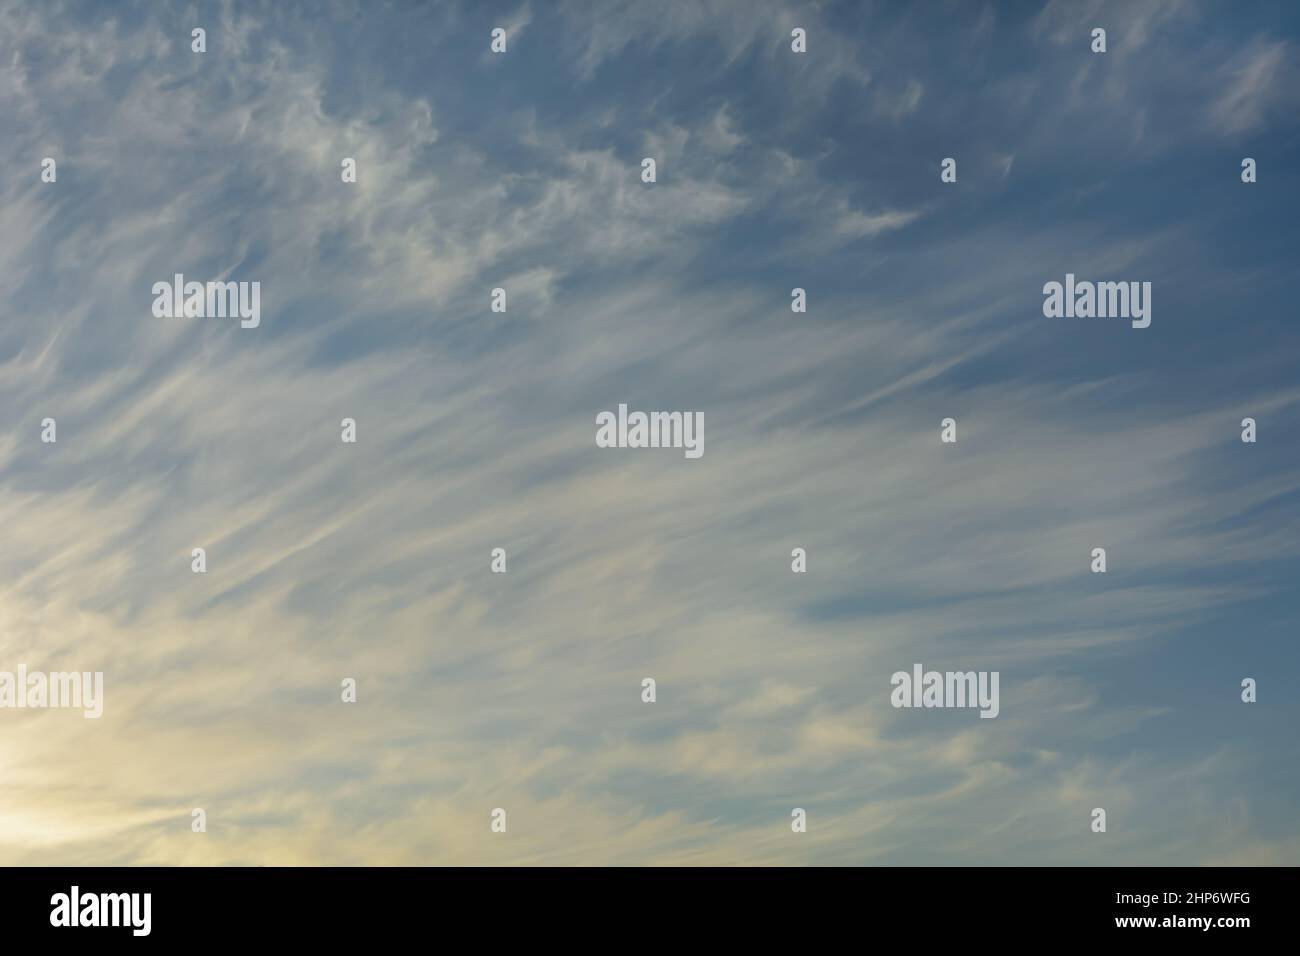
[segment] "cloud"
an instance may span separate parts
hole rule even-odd
[[[1184,750],[1187,697],[1154,687],[1162,667],[1202,691],[1195,634],[1244,616],[1240,634],[1277,625],[1253,616],[1291,582],[1300,465],[1279,436],[1300,396],[1265,360],[1177,336],[1204,319],[1199,291],[1245,276],[1187,223],[1135,216],[1127,193],[1099,212],[1050,205],[1069,182],[1032,197],[936,194],[938,153],[907,136],[944,138],[943,71],[919,67],[861,95],[899,108],[847,118],[837,100],[859,75],[860,38],[811,16],[806,138],[746,94],[757,83],[789,84],[787,26],[804,13],[742,4],[672,4],[657,11],[518,8],[534,51],[566,29],[577,58],[483,64],[452,29],[416,82],[400,66],[407,21],[327,18],[310,31],[298,10],[225,16],[198,62],[159,13],[141,12],[79,32],[51,16],[8,8],[0,51],[17,78],[0,96],[15,128],[0,152],[10,169],[31,171],[45,143],[61,160],[57,187],[15,174],[0,197],[0,275],[17,319],[0,330],[0,401],[14,413],[0,432],[0,664],[106,672],[106,714],[97,722],[57,710],[0,713],[0,861],[101,864],[1171,862],[1288,858],[1259,851],[1277,821],[1261,804],[1236,814],[1240,779],[1278,758],[1277,739],[1258,727],[1248,749],[1218,729]],[[1062,265],[1081,273],[1197,277],[1185,302],[1162,280],[1150,338],[1116,327],[1043,325],[1038,289]],[[708,441],[702,460],[595,448],[594,414],[618,404],[703,411]],[[1002,716],[893,710],[887,675],[910,664],[1002,670]],[[263,327],[150,315],[150,283],[174,274],[263,281]],[[618,57],[660,57],[667,75],[716,75],[717,95],[693,108],[638,103]],[[988,159],[966,166],[1031,180],[1074,147],[1051,140],[1049,120],[1001,143],[968,135]],[[1125,841],[1088,841],[1087,811],[1104,804]],[[1242,447],[1235,424],[1249,411],[1264,421],[1270,441]],[[1229,690],[1202,705],[1212,721],[1242,720]],[[1087,555],[1106,545],[1113,571],[1090,576]],[[957,417],[959,444],[939,444],[938,421]],[[659,157],[659,183],[640,183],[639,159]],[[810,312],[789,313],[792,286],[809,288]],[[487,828],[495,806],[510,813],[505,839]],[[809,833],[789,833],[794,806],[809,809]],[[57,444],[37,440],[44,415],[58,418]],[[508,574],[488,572],[491,548],[508,550]],[[208,574],[190,573],[190,548],[207,548]],[[791,548],[808,549],[809,573],[790,573]],[[342,157],[358,159],[358,183],[340,182]],[[192,808],[208,811],[209,833],[190,833]],[[508,312],[488,310],[493,287],[508,289]],[[342,678],[358,680],[358,703],[339,701]],[[357,419],[358,443],[339,441],[343,417]],[[659,681],[656,704],[639,700],[645,676]],[[382,64],[358,54],[395,44]]]
[[[1223,134],[1240,134],[1260,125],[1271,108],[1286,97],[1284,89],[1280,88],[1289,69],[1287,65],[1289,54],[1286,42],[1260,40],[1221,70],[1220,91],[1208,108],[1211,127]]]

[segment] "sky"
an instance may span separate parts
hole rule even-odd
[[[0,670],[104,672],[103,717],[66,709],[0,709],[0,865],[1294,865],[1300,862],[1300,600],[1300,336],[1294,307],[1300,182],[1300,7],[1287,2],[805,3],[754,0],[462,3],[0,3]],[[1000,673],[1000,713],[892,707],[891,675],[914,666]],[[174,276],[260,282],[261,323],[154,316],[151,287]],[[1151,282],[1151,323],[1043,316],[1043,285],[1065,278]],[[596,447],[596,415],[618,407],[702,413],[705,452]],[[491,289],[507,289],[507,312],[491,311]]]

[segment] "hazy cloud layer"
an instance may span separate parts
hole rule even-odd
[[[200,4],[198,8],[1,3],[0,281],[6,293],[0,343],[0,669],[104,670],[105,714],[0,710],[0,862],[15,864],[692,863],[1300,863],[1295,575],[1300,568],[1300,398],[1293,293],[1297,166],[1294,10],[1283,4],[1051,3],[1027,16],[997,4],[953,4],[943,17],[903,4],[538,3],[490,5]],[[891,708],[889,675],[918,661],[938,669],[1001,670],[1001,716]],[[1153,324],[1043,318],[1041,287],[1065,274],[1154,282]],[[618,406],[703,411],[705,455],[596,448],[594,415]],[[262,325],[152,316],[150,287],[175,275],[262,282]],[[508,54],[486,53],[492,27],[511,28]],[[1088,30],[1108,26],[1111,52],[1090,54]],[[789,53],[792,27],[809,29],[809,54]],[[1243,676],[1260,680],[1259,704],[1239,702]],[[958,444],[939,444],[939,420],[957,418]],[[938,182],[944,156],[958,157],[959,183]],[[488,573],[491,548],[508,550],[508,574]],[[1238,441],[1245,415],[1261,423],[1257,445]],[[1258,159],[1260,183],[1240,184],[1239,162]],[[1108,808],[1109,833],[1088,832],[1094,806]],[[808,809],[808,834],[790,833],[790,808]],[[41,157],[58,159],[57,184],[39,182]],[[790,573],[791,548],[808,549],[808,574]],[[641,157],[657,157],[659,182],[640,182]],[[1109,551],[1108,574],[1087,572],[1096,546]],[[192,27],[208,29],[208,53],[189,52]],[[508,313],[488,311],[494,286],[509,290]],[[341,418],[357,419],[358,444],[339,442]],[[357,158],[358,183],[339,182],[342,157]],[[496,806],[509,811],[508,835],[488,831]],[[58,419],[58,444],[38,441],[44,417]],[[808,314],[789,311],[793,287],[808,289]],[[207,549],[208,574],[190,573],[192,547]],[[358,703],[339,702],[342,678],[357,678]],[[189,832],[193,807],[207,810],[209,833]],[[658,702],[640,703],[645,676],[658,680]]]

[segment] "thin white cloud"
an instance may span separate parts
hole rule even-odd
[[[1190,785],[1217,794],[1242,771],[1233,755],[1146,758],[1124,742],[1160,716],[1148,703],[1101,707],[1097,685],[1071,672],[1090,653],[1127,654],[1210,609],[1259,595],[1259,585],[1178,577],[1296,556],[1298,538],[1260,515],[1300,481],[1282,469],[1224,490],[1195,480],[1232,434],[1218,411],[1116,408],[1099,401],[1120,375],[1066,389],[1014,372],[978,385],[948,374],[1016,341],[999,298],[1040,278],[1021,248],[1123,269],[1173,238],[1019,237],[988,231],[935,247],[952,276],[899,302],[884,296],[815,291],[810,314],[789,314],[788,290],[821,252],[900,233],[923,214],[830,180],[814,156],[757,148],[738,108],[709,109],[698,125],[660,121],[623,140],[663,151],[660,182],[648,188],[604,117],[519,126],[522,161],[505,169],[491,149],[444,136],[438,91],[377,90],[357,112],[333,108],[319,50],[261,49],[254,20],[230,21],[232,69],[171,82],[154,27],[71,37],[30,17],[1,52],[65,50],[46,74],[25,66],[6,100],[24,133],[61,141],[81,191],[76,209],[11,180],[0,210],[0,284],[47,289],[5,333],[0,399],[18,412],[1,432],[0,664],[105,670],[107,700],[100,722],[53,711],[0,715],[0,860],[10,863],[648,863],[1149,861],[1162,846],[1179,862],[1258,854],[1248,832],[1216,824],[1216,797],[1184,817],[1199,842],[1172,835],[1159,809]],[[1002,718],[921,725],[888,706],[888,674],[916,660],[1005,669]],[[187,265],[264,282],[268,313],[259,332],[149,315],[149,282]],[[705,458],[607,453],[594,447],[594,413],[620,402],[670,402],[705,412]],[[785,270],[771,281],[684,281],[685,265],[715,261],[718,232],[759,211],[780,221]],[[1148,825],[1104,849],[1084,836],[1087,809],[1100,803]],[[635,40],[620,19],[599,15],[585,63],[592,70]],[[1109,545],[1120,584],[1081,594],[1089,547]],[[676,4],[648,39],[695,36],[704,17]],[[785,41],[747,19],[728,55]],[[1295,408],[1297,395],[1243,392],[1238,401],[1280,415]],[[136,70],[112,97],[95,80],[109,64]],[[958,408],[960,446],[939,447],[938,420]],[[808,840],[790,845],[791,807],[810,809]],[[31,167],[19,135],[0,146],[9,168]],[[510,841],[492,840],[487,813],[508,807]],[[34,440],[46,412],[60,419],[56,446]],[[507,285],[509,313],[488,312],[488,291]],[[356,187],[338,181],[341,156],[359,159]],[[809,575],[790,574],[792,547],[809,548]],[[358,705],[339,702],[342,677],[358,678]],[[208,548],[208,574],[190,574],[189,552]],[[509,551],[507,575],[487,571],[495,546]],[[208,810],[209,833],[189,832],[191,808]],[[659,679],[659,702],[640,702],[642,677]],[[341,418],[357,418],[358,444],[340,442]],[[69,95],[88,106],[75,116],[50,107]]]

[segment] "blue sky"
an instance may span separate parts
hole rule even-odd
[[[1163,2],[998,3],[532,2],[501,4],[0,4],[2,150],[0,421],[0,669],[104,670],[105,716],[92,722],[66,711],[0,711],[0,863],[1213,864],[1300,862],[1295,583],[1300,559],[1299,339],[1293,307],[1300,101],[1296,5]],[[912,666],[1001,671],[1001,715],[891,708],[889,675]],[[594,416],[616,406],[703,412],[706,454],[597,449]],[[261,282],[262,324],[153,317],[151,286],[175,275]],[[1065,277],[1152,282],[1152,323],[1043,317],[1042,286]],[[1107,574],[1088,573],[1091,548],[1107,548]],[[791,548],[807,548],[809,573],[791,574]],[[1259,703],[1240,702],[1241,678],[1259,681]],[[191,548],[207,548],[208,573],[190,573]],[[493,547],[508,550],[508,573],[488,572]],[[508,809],[508,833],[489,832],[492,808]],[[790,833],[791,808],[808,810],[808,833]],[[958,420],[957,444],[939,444],[943,418]],[[792,28],[808,30],[808,54],[790,52]],[[358,443],[339,442],[342,418],[357,419]],[[341,158],[357,159],[358,183],[340,182]],[[808,313],[790,312],[791,288],[807,289]],[[357,704],[339,701],[342,678],[358,680]],[[488,52],[496,26],[509,30],[506,54]],[[958,182],[940,183],[942,158],[957,158]],[[489,311],[492,288],[508,289],[508,312]],[[57,444],[38,440],[45,416],[58,420]],[[1108,30],[1107,53],[1089,51],[1093,27]],[[1257,443],[1239,441],[1244,416],[1258,420]],[[655,704],[640,702],[641,678],[659,682]],[[190,52],[192,28],[207,29],[207,53]],[[640,182],[644,156],[657,159],[658,182]],[[1258,183],[1239,180],[1245,156],[1258,161]],[[194,807],[206,809],[208,833],[189,831]],[[57,159],[57,182],[39,180],[44,156]],[[1088,829],[1099,805],[1109,832]]]

